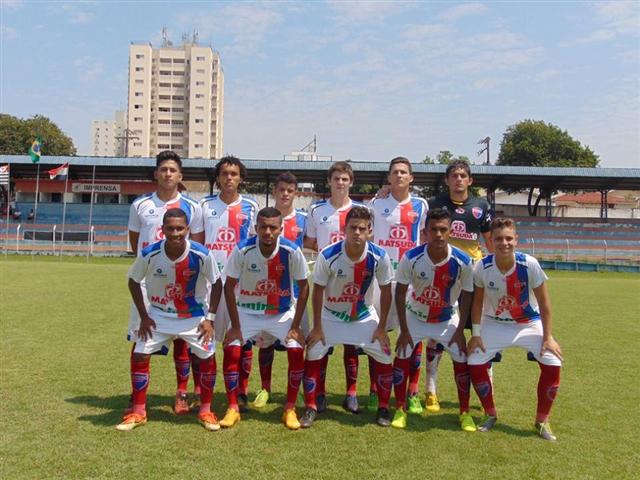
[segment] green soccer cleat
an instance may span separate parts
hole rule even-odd
[[[398,409],[395,413],[393,419],[391,423],[391,426],[395,428],[399,428],[403,429],[406,428],[407,424],[407,414],[404,410],[400,409]]]
[[[477,431],[477,428],[473,419],[473,418],[469,412],[465,412],[461,414],[460,413],[459,418],[462,431],[473,432]]]
[[[548,441],[556,441],[557,437],[553,433],[548,422],[535,422],[535,428],[541,438]]]
[[[483,419],[481,425],[477,427],[477,431],[482,432],[487,432],[493,428],[497,422],[497,418],[496,416],[486,415]]]
[[[368,402],[367,409],[369,412],[376,413],[378,409],[378,397],[376,392],[370,392],[368,399]]]
[[[423,413],[423,409],[419,396],[415,394],[408,397],[408,409],[409,413],[414,414],[421,414]]]
[[[258,409],[263,408],[267,405],[270,396],[269,392],[265,389],[261,389],[256,396],[256,397],[253,403],[253,407]]]

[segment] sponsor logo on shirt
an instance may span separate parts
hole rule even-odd
[[[504,312],[508,312],[518,306],[517,299],[512,296],[508,295],[504,295],[499,299],[498,303],[498,307],[496,308],[495,315],[498,316]]]
[[[264,279],[257,282],[255,290],[251,290],[241,289],[240,294],[246,296],[266,296],[272,294],[276,294],[279,296],[287,297],[291,295],[290,289],[279,289],[275,280],[271,279]]]
[[[472,207],[472,214],[474,218],[479,219],[482,217],[483,213],[483,209],[478,207]]]
[[[468,233],[466,230],[466,224],[462,221],[456,220],[451,223],[451,237],[456,239],[469,240],[477,240],[477,234],[473,233]]]
[[[460,214],[464,214],[465,212],[466,211],[462,208],[458,207],[455,209],[455,213]]]
[[[430,307],[445,307],[449,305],[442,299],[440,290],[431,286],[427,286],[419,296],[414,292],[412,294],[413,298],[419,303],[426,305]]]
[[[360,292],[360,286],[353,282],[349,282],[344,286],[341,294],[336,297],[334,296],[330,296],[326,299],[330,302],[337,303],[353,303],[358,301],[358,297]]]
[[[172,300],[178,300],[183,298],[182,286],[179,284],[168,283],[165,288],[165,297]]]

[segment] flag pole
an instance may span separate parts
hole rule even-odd
[[[66,195],[68,183],[68,180],[70,172],[70,165],[68,165],[67,170],[67,174],[65,178],[64,190],[63,195],[63,204],[62,225],[62,229],[60,247],[60,256],[61,258],[64,239],[65,232],[66,210]]]
[[[39,192],[40,170],[40,164],[38,161],[37,165],[36,182],[36,189],[34,205],[34,215],[32,227],[32,241],[36,240],[35,239],[35,226],[37,219],[37,213],[39,197]],[[31,253],[32,261],[33,259],[34,249],[32,244]],[[54,234],[55,236],[55,231]]]
[[[9,256],[8,255],[8,248],[9,226],[10,211],[11,197],[11,163],[8,163],[9,167],[9,174],[7,188],[7,192],[6,215],[6,225],[5,246],[5,257]],[[18,233],[16,231],[16,236]]]
[[[92,178],[90,198],[89,222],[89,226],[87,248],[87,263],[89,260],[90,255],[92,242],[91,233],[92,222],[93,206],[94,189],[95,181],[96,170],[96,166],[94,163],[92,171]]]

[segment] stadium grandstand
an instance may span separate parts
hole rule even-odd
[[[551,168],[472,165],[474,186],[481,188],[496,214],[512,216],[518,221],[520,249],[546,261],[640,266],[640,168]],[[129,205],[137,195],[155,190],[152,182],[155,159],[104,157],[42,157],[39,168],[26,156],[1,156],[0,164],[10,164],[11,191],[3,190],[3,227],[0,231],[0,247],[6,252],[33,252],[90,255],[126,255],[128,251],[127,228]],[[324,195],[325,177],[332,162],[320,161],[243,160],[248,170],[247,183],[259,183],[264,189],[264,195],[256,195],[261,206],[270,204],[269,194],[272,181],[283,171],[291,171],[303,182],[316,185],[316,194],[302,195],[297,208],[303,208],[316,196]],[[183,174],[187,194],[197,199],[214,191],[212,174],[213,160],[184,159]],[[353,162],[357,184],[385,185],[388,162]],[[437,186],[442,183],[446,165],[414,164],[415,186]],[[70,166],[66,194],[63,201],[64,182],[50,180],[47,171],[67,162]],[[519,194],[523,201],[516,207],[508,204],[509,192],[526,190],[529,194]],[[9,203],[19,215],[16,219],[9,215]],[[27,215],[32,209],[35,217],[30,221]]]

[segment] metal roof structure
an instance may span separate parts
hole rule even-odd
[[[525,167],[486,165],[472,165],[474,185],[488,190],[505,189],[522,189],[539,188],[546,191],[557,190],[591,190],[604,191],[613,189],[628,190],[640,190],[640,168],[571,168]],[[94,165],[96,180],[153,180],[155,158],[62,156],[43,156],[39,162],[41,178],[46,178],[47,170],[69,161],[70,167],[69,178],[76,180],[91,180]],[[242,159],[248,170],[247,182],[272,182],[280,172],[292,171],[301,183],[325,184],[328,170],[333,162],[325,161],[295,161]],[[389,162],[350,161],[358,184],[385,185]],[[211,159],[183,159],[183,176],[186,181],[213,181],[212,171],[216,161]],[[17,179],[35,178],[37,169],[28,155],[0,155],[0,164],[11,163],[11,177]],[[414,184],[423,186],[439,184],[443,179],[446,165],[413,163]]]

